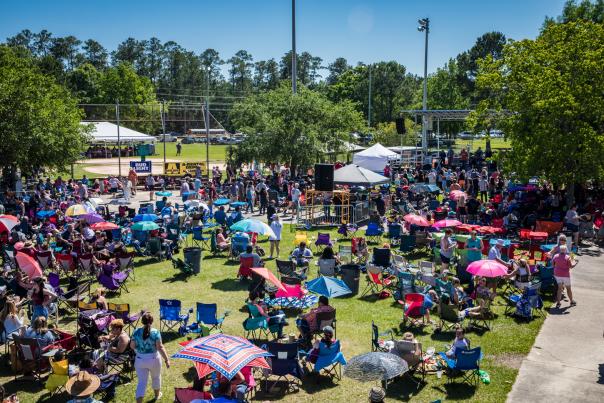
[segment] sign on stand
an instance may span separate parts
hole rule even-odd
[[[141,174],[148,174],[152,173],[152,161],[130,161],[130,167],[135,170],[136,173]]]

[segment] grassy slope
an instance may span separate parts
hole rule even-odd
[[[181,298],[185,307],[193,306],[196,301],[218,303],[219,311],[226,310],[232,311],[224,325],[225,333],[243,335],[242,323],[246,316],[241,310],[247,294],[247,284],[234,281],[238,266],[233,263],[225,263],[225,257],[205,257],[202,263],[202,274],[185,280],[176,274],[169,262],[137,262],[136,280],[129,285],[130,293],[111,299],[130,303],[133,309],[148,309],[158,317],[158,298]],[[398,381],[388,389],[389,400],[411,400],[419,402],[426,402],[438,399],[464,400],[480,402],[504,402],[517,374],[516,367],[522,357],[528,353],[543,320],[538,319],[528,323],[519,323],[503,315],[504,306],[501,299],[497,299],[493,309],[499,314],[493,330],[482,335],[472,333],[468,334],[473,346],[482,346],[485,358],[481,366],[491,375],[491,385],[480,384],[476,390],[466,385],[447,387],[444,379],[438,381],[434,375],[426,376],[427,384],[417,392],[412,384],[407,381]],[[371,330],[370,325],[372,319],[382,330],[393,329],[399,337],[403,331],[399,327],[402,312],[398,304],[393,304],[392,298],[381,300],[356,297],[342,298],[331,301],[338,311],[337,337],[342,341],[344,354],[348,358],[370,351]],[[258,394],[258,400],[275,400],[285,402],[309,402],[313,401],[352,402],[365,401],[369,389],[372,385],[344,379],[336,387],[327,379],[318,384],[313,379],[307,379],[299,393],[275,397]],[[163,371],[163,390],[166,402],[173,398],[173,387],[191,384],[191,361],[173,360],[173,368]],[[5,368],[1,381],[11,391],[18,387],[23,402],[35,401],[44,394],[34,383],[14,382]],[[431,345],[442,352],[445,343],[449,343],[453,337],[453,333],[435,334],[429,326],[425,331],[415,332],[425,349]],[[133,402],[135,383],[119,386],[116,402]],[[169,353],[177,352],[179,339],[165,333],[164,338]],[[283,249],[289,251],[292,244],[292,233],[286,230],[284,234]],[[285,333],[295,333],[294,318],[290,317]],[[269,261],[267,266],[276,272],[274,261]],[[316,276],[313,265],[311,277]],[[361,291],[366,282],[362,278]]]

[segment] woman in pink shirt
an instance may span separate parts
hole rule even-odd
[[[554,276],[558,285],[556,300],[556,308],[560,308],[562,293],[565,287],[566,287],[570,301],[570,306],[575,306],[576,302],[573,298],[571,286],[570,270],[575,267],[577,263],[571,258],[565,245],[559,246],[559,251],[552,259],[552,263],[554,267]]]

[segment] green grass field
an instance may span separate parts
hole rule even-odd
[[[213,257],[204,252],[201,275],[185,278],[174,270],[170,262],[157,262],[143,258],[136,261],[136,280],[129,283],[129,293],[111,297],[112,301],[130,303],[133,310],[149,309],[154,315],[158,326],[158,298],[180,298],[184,307],[192,307],[197,302],[216,302],[220,311],[229,310],[230,314],[224,322],[224,333],[243,336],[242,322],[247,317],[243,310],[247,292],[247,283],[235,280],[239,263],[227,262],[226,257]],[[530,349],[544,319],[538,319],[525,323],[503,315],[504,303],[500,297],[493,303],[496,316],[493,329],[485,333],[467,333],[473,347],[480,346],[485,357],[480,367],[490,373],[490,385],[481,384],[476,388],[466,385],[447,386],[445,379],[437,380],[435,375],[426,375],[426,382],[418,389],[408,380],[398,380],[388,388],[388,401],[404,401],[429,402],[437,399],[482,402],[504,402],[517,374],[520,362]],[[399,338],[406,329],[401,328],[402,309],[392,298],[357,297],[333,299],[332,304],[338,309],[337,338],[341,340],[345,357],[349,359],[356,355],[371,351],[371,321],[375,321],[382,331],[391,329]],[[334,385],[329,379],[306,378],[299,392],[285,395],[268,395],[259,391],[253,400],[260,401],[301,402],[364,402],[372,383],[360,383],[346,378]],[[182,387],[191,384],[194,372],[192,362],[183,360],[172,360],[172,368],[163,370],[163,401],[173,401],[173,387]],[[32,382],[14,381],[9,369],[5,366],[0,380],[8,391],[18,391],[22,402],[33,402],[41,399],[45,392],[39,384]],[[435,347],[437,351],[444,351],[446,343],[451,343],[454,333],[435,333],[431,326],[419,330],[412,330],[423,344],[423,348]],[[134,399],[135,381],[119,386],[115,401],[131,403]],[[164,341],[170,355],[178,350],[181,339],[175,334],[163,334]],[[293,234],[286,226],[283,236],[281,258],[292,249]],[[297,334],[294,317],[291,313],[288,317],[289,324],[283,332]],[[314,263],[309,270],[310,278],[317,276]],[[268,261],[266,265],[276,273],[275,261]],[[65,402],[64,396],[48,400],[56,402]],[[365,279],[361,278],[361,293],[365,286]],[[309,237],[316,237],[316,231],[309,231]],[[268,244],[265,240],[260,244],[268,250]],[[151,398],[152,392],[148,389],[147,398]],[[415,258],[426,258],[418,254]],[[68,327],[73,328],[73,321]]]

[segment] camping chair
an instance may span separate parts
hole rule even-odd
[[[330,235],[329,233],[321,233],[319,232],[316,240],[314,244],[315,244],[316,252],[321,252],[326,246],[330,246],[332,244],[331,240]]]
[[[245,252],[247,247],[250,242],[249,238],[244,236],[233,236],[231,239],[230,258],[236,258],[240,254],[244,252]]]
[[[374,265],[382,267],[384,270],[390,267],[391,254],[391,250],[388,248],[374,248],[373,253],[373,257],[372,262]]]
[[[420,247],[427,248],[429,249],[431,241],[428,236],[427,232],[420,231],[416,231],[414,237],[415,235],[415,242],[414,247]]]
[[[206,304],[198,302],[196,304],[196,324],[201,325],[207,326],[210,332],[215,329],[222,333],[222,325],[227,313],[223,313],[222,317],[219,318],[217,315],[217,304]]]
[[[237,276],[237,278],[244,279],[251,279],[252,275],[252,273],[251,269],[254,265],[254,257],[244,257],[240,256],[239,261],[240,259],[240,264]]]
[[[388,227],[388,235],[387,233],[388,238],[392,244],[396,244],[396,243],[400,242],[401,234],[401,225],[399,224],[390,224]]]
[[[174,299],[159,299],[160,311],[160,332],[165,331],[177,331],[182,334],[182,329],[186,328],[189,319],[189,315],[192,311],[192,307],[187,314],[181,314],[181,301]]]
[[[99,310],[98,305],[96,301],[88,303],[84,301],[78,301],[77,305],[79,311],[86,311]]]
[[[296,247],[302,242],[305,242],[307,246],[309,243],[307,232],[303,231],[296,231],[294,238],[293,243]]]
[[[95,278],[98,273],[98,268],[94,265],[93,260],[93,255],[90,253],[86,253],[79,256],[78,261],[79,266],[81,270],[81,274],[90,276]]]
[[[400,238],[400,245],[399,250],[403,253],[407,253],[412,252],[416,245],[416,239],[414,235],[407,234],[403,234]]]
[[[245,334],[245,338],[249,339],[253,339],[257,340],[260,336],[265,335],[263,336],[268,337],[269,331],[268,321],[265,317],[261,315],[257,307],[253,304],[247,303],[247,308],[249,316],[243,323]]]
[[[74,288],[69,289],[68,291],[57,294],[57,313],[61,308],[70,313],[77,314],[78,310],[78,302],[84,300],[90,293],[90,282],[87,281],[79,285],[76,283]]]
[[[339,249],[338,253],[342,262],[345,263],[351,263],[352,261],[352,246],[344,245],[339,245]]]
[[[380,336],[385,336],[389,335],[391,340],[394,341],[394,335],[391,329],[385,332],[380,333],[377,325],[375,325],[373,319],[371,324],[372,330],[372,339],[371,352],[389,352],[388,348],[385,345],[385,340],[381,339]]]
[[[68,360],[66,359],[59,361],[55,361],[51,358],[49,358],[49,363],[51,368],[51,372],[48,377],[45,383],[45,389],[49,391],[51,397],[63,393],[65,390],[64,386],[69,379],[68,370]]]
[[[394,267],[400,271],[406,268],[408,264],[407,260],[402,256],[396,254],[392,254],[392,264]]]
[[[194,272],[193,266],[189,263],[186,262],[180,258],[176,258],[172,257],[171,261],[174,269],[179,270],[184,274],[188,276],[189,275],[193,274]]]
[[[299,277],[295,276],[281,276],[280,281],[285,285],[301,285],[302,281],[303,280]]]
[[[17,350],[18,358],[21,361],[24,373],[31,372],[35,380],[40,381],[42,380],[43,376],[50,368],[48,358],[43,355],[38,343],[38,340],[33,338],[29,338],[13,335],[13,340]],[[15,373],[15,380],[17,380],[17,373]]]
[[[380,267],[370,263],[367,266],[367,284],[365,289],[362,294],[362,297],[370,293],[373,294],[379,294],[392,284],[392,277],[384,277],[382,273],[383,269]]]
[[[12,270],[16,269],[17,265],[15,258],[15,252],[13,248],[11,247],[7,247],[4,249],[3,260],[3,264],[5,265],[9,265]]]
[[[284,276],[291,277],[298,277],[298,276],[295,269],[296,267],[294,262],[290,260],[281,260],[277,259],[276,261],[275,259],[276,264],[279,274],[282,278]]]
[[[298,343],[287,343],[269,342],[261,347],[273,355],[267,359],[270,365],[270,369],[263,371],[266,392],[269,392],[272,387],[278,382],[287,382],[287,392],[296,392],[301,384],[301,380],[304,374],[301,366],[298,360],[299,352]],[[273,380],[272,386],[269,386],[269,377]]]
[[[469,383],[474,385],[478,385],[479,379],[479,362],[482,355],[480,346],[469,350],[458,350],[455,357],[453,359],[449,358],[443,353],[439,353],[447,365],[447,377],[449,383],[453,382],[454,376],[461,374],[463,383]]]
[[[48,250],[46,251],[40,251],[36,253],[36,257],[39,264],[43,271],[47,269],[52,267],[52,251]]]
[[[148,239],[145,248],[145,254],[149,256],[154,257],[160,261],[162,261],[165,256],[165,251],[163,250],[162,239],[158,237],[152,237]]]
[[[74,271],[76,270],[76,263],[72,255],[70,254],[57,254],[56,253],[55,258],[59,266],[64,272],[64,273],[69,275],[70,274]]]
[[[403,307],[403,326],[406,326],[407,320],[409,320],[411,325],[416,326],[422,326],[425,324],[424,320],[425,318],[424,313],[425,315],[424,300],[425,298],[423,294],[415,293],[409,293],[404,296],[404,301],[400,300],[398,301]]]
[[[190,388],[174,388],[175,394],[175,398],[174,403],[189,403],[194,400],[211,401],[213,400],[213,396],[210,392],[206,392],[200,391]]]
[[[368,242],[379,243],[380,243],[382,234],[383,234],[383,230],[380,226],[380,225],[374,222],[369,222],[367,226],[367,228],[365,232],[365,238],[366,236]]]
[[[478,298],[477,303],[482,307],[478,315],[473,315],[469,317],[469,323],[468,327],[479,328],[486,330],[491,330],[491,324],[490,324],[494,317],[494,315],[490,308],[491,300],[487,298],[486,299]]]
[[[131,329],[136,328],[142,315],[142,312],[137,313],[133,314],[130,313],[130,305],[126,303],[117,303],[107,302],[108,310],[114,313],[116,317],[123,320],[125,329],[123,330],[127,330],[129,335],[131,334]]]
[[[419,265],[419,269],[422,274],[424,275],[428,275],[433,276],[435,270],[434,265],[432,262],[428,261],[420,261]]]
[[[402,271],[397,272],[397,280],[396,289],[393,296],[396,301],[400,300],[404,300],[405,295],[409,293],[414,293],[418,292],[417,287],[415,283],[416,277],[413,273]]]
[[[320,373],[322,372],[333,380],[341,380],[341,366],[346,365],[346,361],[341,351],[340,341],[336,340],[329,348],[323,341],[319,342],[318,356],[316,361],[313,366],[313,373]],[[304,357],[308,357],[308,353],[304,352],[300,352]]]
[[[334,259],[319,259],[318,262],[319,269],[318,270],[318,276],[322,276],[335,277],[336,275],[336,260]]]
[[[135,353],[129,346],[123,353],[116,356],[105,357],[106,373],[109,374],[117,374],[120,378],[124,378],[125,380],[129,380],[133,379],[134,365],[135,357]]]
[[[204,236],[203,232],[203,228],[202,226],[199,226],[192,228],[192,240],[193,244],[203,249],[209,250],[210,246],[208,242],[211,240],[209,237]]]
[[[98,279],[99,283],[105,288],[109,291],[121,295],[122,290],[129,292],[126,285],[126,281],[131,273],[131,269],[123,272],[111,272],[111,275],[107,272],[103,271],[99,274]]]
[[[396,355],[403,356],[410,354],[417,355],[417,360],[413,361],[407,361],[409,369],[404,375],[408,375],[410,380],[412,380],[419,387],[420,383],[424,381],[425,375],[425,362],[423,358],[422,344],[418,342],[416,343],[409,341],[401,340],[395,341],[395,347]],[[421,381],[415,380],[414,375],[419,371],[421,377]]]
[[[327,326],[331,326],[334,330],[334,337],[336,336],[337,330],[337,317],[335,308],[333,311],[324,312],[320,312],[316,314],[316,322],[318,326],[317,329],[311,329],[310,334],[311,336],[320,335],[322,334],[322,329]]]
[[[446,304],[441,301],[439,305],[439,311],[440,321],[438,327],[439,331],[449,331],[454,330],[457,326],[461,326],[465,318],[460,312],[457,306],[450,304]]]
[[[553,274],[553,266],[541,266],[539,269],[539,276],[541,287],[542,292],[546,290],[547,288],[551,288],[555,293],[557,289],[557,283]]]
[[[541,287],[540,283],[529,284],[526,288],[524,288],[520,294],[514,294],[510,295],[506,298],[507,302],[505,313],[507,315],[511,313],[518,314],[518,311],[524,311],[523,306],[524,304],[528,308],[527,312],[522,315],[525,319],[530,319],[536,315],[542,316],[543,312],[542,310],[543,306],[543,302],[539,294],[539,291]]]

